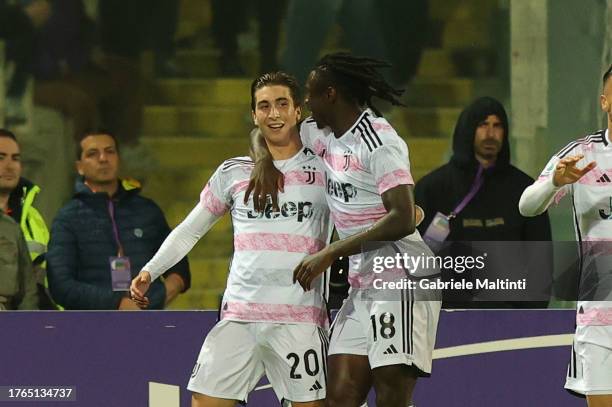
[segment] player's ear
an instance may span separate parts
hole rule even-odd
[[[337,93],[336,88],[329,86],[331,87],[328,87],[326,92],[328,100],[331,102],[333,102],[335,101],[337,97]]]
[[[296,110],[297,121],[299,122],[301,118],[301,107],[299,106],[297,106],[295,110]]]
[[[81,163],[80,159],[75,162],[75,167],[77,171],[77,173],[81,176],[85,175],[84,174]]]
[[[604,94],[600,95],[600,99],[601,109],[605,112],[610,113],[611,111],[611,102]]]
[[[253,123],[255,126],[258,126],[257,121],[256,115],[254,111],[252,111],[252,115]]]

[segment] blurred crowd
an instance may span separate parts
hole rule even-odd
[[[159,77],[184,77],[186,70],[175,59],[180,0],[135,0],[127,2],[118,0],[0,0],[0,40],[4,40],[6,60],[12,68],[7,92],[6,115],[7,123],[14,124],[26,120],[22,99],[30,79],[34,79],[34,104],[57,109],[72,120],[75,136],[92,127],[106,127],[126,143],[135,143],[140,133],[140,112],[146,89],[140,59],[144,51],[152,50],[155,75]],[[230,2],[219,0],[210,0],[212,20],[208,35],[219,52],[220,74],[224,76],[243,76],[246,70],[239,56],[239,35],[253,26],[257,26],[256,41],[259,45],[260,72],[282,69],[305,81],[306,69],[316,60],[333,25],[338,23],[344,32],[342,45],[358,54],[369,55],[389,60],[395,68],[391,74],[395,83],[407,83],[414,74],[427,36],[428,0],[405,2],[400,1],[344,0],[322,1],[290,0],[273,1],[267,0]],[[195,39],[183,38],[177,42],[188,48],[197,47]],[[286,41],[281,51],[281,23],[285,21]],[[408,42],[397,41],[398,38],[411,38]]]

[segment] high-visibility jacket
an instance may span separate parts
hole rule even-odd
[[[31,259],[35,265],[40,265],[43,256],[47,251],[47,247],[49,240],[49,231],[45,222],[39,211],[33,206],[35,198],[41,189],[25,178],[21,178],[19,183],[9,198],[9,204],[10,214],[16,222],[18,222],[26,240]]]
[[[30,257],[34,266],[33,269],[38,286],[40,306],[46,309],[57,309],[48,292],[48,285],[46,277],[46,266],[45,257],[50,236],[49,230],[41,214],[34,206],[34,202],[41,188],[24,178],[21,178],[17,187],[14,189],[9,198],[9,214],[19,225],[26,242]]]
[[[39,187],[35,185],[29,190],[24,189],[24,197],[20,222],[20,226],[24,235],[32,261],[36,265],[39,261],[39,257],[47,252],[47,247],[49,240],[49,231],[45,222],[41,214],[33,205],[34,198],[40,191]]]

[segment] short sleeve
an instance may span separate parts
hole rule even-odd
[[[316,122],[310,117],[303,121],[300,126],[300,136],[303,146],[313,151],[317,155],[321,156],[324,154],[326,147],[326,137],[330,131],[326,129],[319,129],[316,124]]]
[[[396,135],[391,141],[387,140],[372,152],[369,161],[369,166],[376,182],[378,192],[381,194],[399,185],[414,185],[414,181],[410,171],[410,165],[407,144],[400,138]]]

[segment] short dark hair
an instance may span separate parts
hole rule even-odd
[[[97,135],[106,135],[112,138],[114,142],[118,154],[119,152],[119,144],[118,140],[114,134],[108,130],[104,129],[88,129],[81,134],[78,139],[76,145],[76,156],[77,160],[80,160],[83,152],[81,144],[84,139],[90,136]]]
[[[0,128],[0,137],[3,137],[11,139],[17,143],[17,139],[15,135],[10,131],[6,129],[2,128]]]
[[[285,86],[290,89],[289,90],[295,106],[301,106],[302,101],[301,96],[301,92],[299,84],[295,77],[287,73],[280,71],[263,74],[254,80],[251,85],[251,107],[254,112],[255,110],[255,95],[256,91],[266,86],[276,85]]]
[[[607,81],[612,75],[612,65],[610,65],[605,73],[604,72],[603,79],[603,86],[605,86]]]

